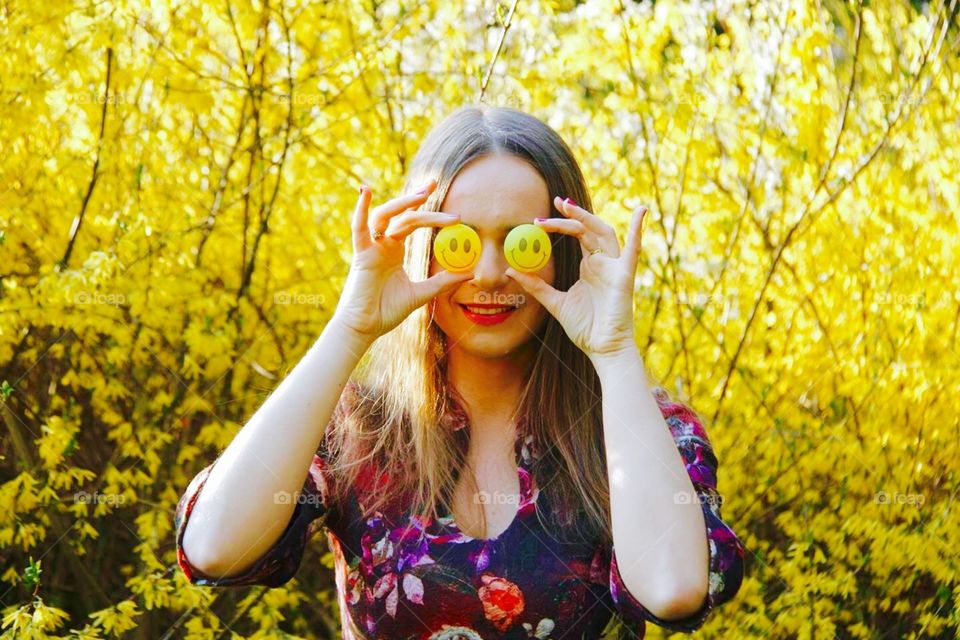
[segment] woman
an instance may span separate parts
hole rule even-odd
[[[635,211],[622,249],[613,228],[594,215],[581,171],[569,148],[549,126],[520,110],[482,106],[460,108],[429,134],[416,157],[402,195],[370,210],[371,190],[362,185],[352,224],[354,257],[341,299],[323,334],[217,459],[193,479],[177,508],[178,562],[193,585],[282,585],[296,573],[308,539],[322,527],[334,552],[343,635],[358,638],[598,638],[613,616],[642,630],[646,620],[674,630],[696,630],[715,606],[735,596],[742,580],[744,548],[720,517],[715,456],[698,416],[659,386],[650,388],[633,335],[633,291],[645,206]],[[508,266],[502,245],[508,230],[530,222],[548,232],[553,252],[540,272],[524,274]],[[462,222],[480,234],[479,260],[468,273],[443,270],[432,249],[439,228]]]

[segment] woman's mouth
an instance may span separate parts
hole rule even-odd
[[[487,304],[474,305],[458,304],[465,316],[473,322],[482,325],[493,325],[505,321],[518,307],[506,305],[485,305]]]

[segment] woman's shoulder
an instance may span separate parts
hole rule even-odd
[[[370,387],[367,383],[350,377],[345,384],[342,390],[338,404],[338,408],[351,413],[363,399],[370,396]]]
[[[376,412],[372,410],[380,404],[379,395],[376,389],[371,383],[353,378],[349,378],[343,386],[330,421],[330,428],[327,429],[329,437],[336,427],[356,413],[359,409],[364,408],[364,414],[372,415]]]
[[[703,443],[709,446],[710,442],[702,419],[688,401],[685,402],[672,397],[665,387],[658,385],[651,389],[662,414],[675,438],[690,437],[695,437],[703,441]]]

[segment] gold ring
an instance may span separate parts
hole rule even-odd
[[[382,239],[384,236],[384,232],[380,230],[375,230],[372,235],[372,239],[375,241]]]
[[[603,249],[599,247],[595,249],[590,251],[590,255],[594,255],[599,253],[603,253]]]

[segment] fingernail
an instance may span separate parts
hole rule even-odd
[[[548,219],[549,218],[544,218],[538,217],[534,219],[536,220],[534,221],[538,222],[542,222]]]
[[[427,193],[432,183],[432,179],[427,181],[419,186],[416,192],[418,194],[423,194]]]
[[[359,189],[359,193],[362,194],[364,189],[365,185],[360,185]]]
[[[575,206],[579,206],[575,201],[568,197],[564,199],[566,200],[565,201]]]

